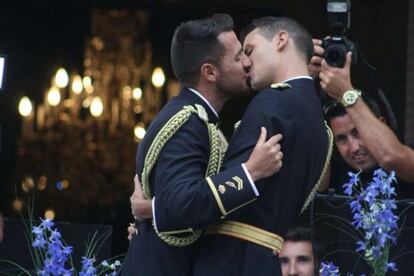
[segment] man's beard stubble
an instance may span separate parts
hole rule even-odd
[[[241,84],[237,84],[233,82],[229,83],[229,79],[221,78],[217,83],[218,90],[222,93],[223,97],[227,98],[228,99],[232,99],[240,97],[245,97],[249,96],[253,94],[253,91],[248,80],[246,79],[243,81],[246,83]]]

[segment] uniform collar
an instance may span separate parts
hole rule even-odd
[[[201,93],[196,90],[192,88],[188,88],[190,91],[194,93],[204,101],[212,112],[214,113],[217,118],[219,118],[219,115],[218,114],[212,106],[208,101]]]
[[[282,82],[282,83],[286,83],[292,86],[293,87],[314,86],[314,82],[312,78],[309,76],[298,76],[296,77],[290,78]]]
[[[205,109],[208,114],[209,121],[212,123],[217,123],[219,118],[218,114],[214,109],[212,106],[205,97],[204,97],[196,90],[192,88],[186,88],[183,90],[187,93],[184,94],[187,95],[194,99],[195,102],[201,104]]]
[[[283,81],[283,83],[289,82],[294,80],[301,79],[308,79],[313,81],[312,77],[308,76],[304,76],[306,75],[302,76],[299,76],[293,77]]]

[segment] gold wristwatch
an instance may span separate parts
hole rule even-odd
[[[340,102],[344,108],[349,107],[355,104],[358,99],[361,95],[361,91],[360,90],[352,89],[354,90],[349,90],[344,93]]]

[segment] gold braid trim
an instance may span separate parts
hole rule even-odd
[[[197,110],[192,106],[185,106],[179,112],[169,119],[167,123],[163,126],[154,139],[149,149],[145,158],[143,171],[141,177],[143,192],[144,196],[148,199],[152,199],[152,195],[150,190],[149,179],[150,174],[154,166],[158,159],[159,154],[167,142],[185,122],[189,119],[191,114]]]
[[[332,154],[333,146],[333,134],[326,121],[325,120],[325,124],[329,140],[329,145],[328,152],[323,169],[321,174],[316,184],[313,188],[306,200],[304,205],[302,208],[301,213],[303,213],[309,205],[312,200],[313,200],[316,193],[318,189],[321,184],[323,179],[325,176],[327,171],[330,164]]]
[[[206,176],[209,176],[218,173],[221,166],[222,156],[217,128],[214,124],[208,123],[207,113],[201,105],[196,105],[196,107],[190,106],[185,106],[176,114],[163,126],[154,139],[147,153],[141,178],[144,196],[148,199],[152,199],[152,195],[150,190],[149,179],[150,174],[158,158],[161,151],[167,142],[190,117],[194,113],[198,115],[201,120],[205,122],[208,129],[210,144],[210,153],[209,160],[206,172]],[[202,230],[196,230],[191,235],[184,237],[177,237],[169,234],[157,232],[158,237],[171,246],[176,246],[181,247],[186,246],[196,241],[202,235]],[[155,231],[155,224],[153,219],[152,223]]]

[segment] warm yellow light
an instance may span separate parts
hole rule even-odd
[[[165,80],[165,76],[163,71],[161,67],[156,67],[153,72],[152,77],[152,83],[155,87],[160,88],[164,85]]]
[[[57,106],[60,103],[61,97],[59,89],[55,86],[52,86],[48,92],[47,99],[48,99],[48,103],[53,106]]]
[[[92,85],[92,81],[90,77],[89,76],[85,76],[83,79],[83,86],[86,87],[90,86]]]
[[[131,87],[129,86],[125,86],[123,89],[123,97],[125,100],[129,100],[132,96],[132,94]]]
[[[89,76],[85,76],[83,79],[83,86],[85,89],[85,91],[89,94],[91,94],[94,90],[92,83],[92,81],[90,77]]]
[[[62,187],[63,189],[67,189],[69,186],[69,181],[67,180],[62,180]]]
[[[64,88],[68,85],[69,81],[69,77],[68,74],[64,68],[59,68],[57,72],[55,78],[55,84],[60,88]]]
[[[32,189],[34,188],[34,182],[32,178],[30,177],[25,177],[25,178],[22,182],[22,189],[24,192],[28,192]]]
[[[31,102],[29,98],[25,96],[24,98],[23,96],[21,100],[20,100],[18,108],[20,115],[26,117],[30,115],[33,109],[32,103]]]
[[[76,94],[80,94],[82,91],[83,90],[82,79],[79,75],[75,75],[73,78],[72,83],[72,91]]]
[[[87,97],[89,98],[86,98],[83,100],[82,105],[84,108],[89,108],[91,103],[91,97]]]
[[[17,198],[13,201],[12,205],[13,209],[17,211],[21,211],[23,207],[23,203],[21,199]]]
[[[55,218],[55,214],[54,210],[50,209],[47,209],[44,214],[44,217],[47,219],[53,220]]]
[[[142,98],[142,89],[138,87],[134,89],[133,90],[133,99],[138,100]]]
[[[133,107],[133,109],[134,113],[139,114],[142,112],[142,106],[141,105],[137,105]]]
[[[91,114],[95,117],[98,117],[102,115],[103,111],[103,103],[100,97],[93,97],[90,106],[90,110]]]
[[[47,178],[45,176],[41,176],[39,179],[37,186],[38,189],[41,190],[41,191],[46,189],[47,185]]]
[[[134,133],[135,137],[139,139],[139,140],[143,139],[146,133],[146,131],[142,124],[139,124],[134,127]]]

